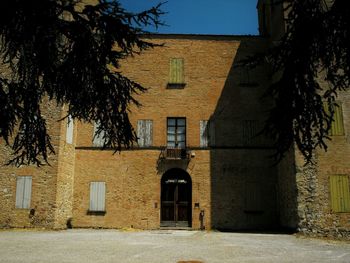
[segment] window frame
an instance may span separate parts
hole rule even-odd
[[[186,117],[167,117],[167,147],[170,148],[176,148],[185,149],[187,145],[187,126]],[[174,146],[170,146],[169,144],[169,135],[173,135],[175,136],[175,140],[170,142],[174,142]],[[173,128],[174,127],[175,129],[174,134],[170,133],[169,132],[169,128]],[[171,120],[175,120],[175,125],[169,125],[169,121]],[[184,136],[184,140],[180,140],[179,142],[178,137],[179,135],[183,135]],[[179,128],[184,128],[184,133],[178,133]],[[178,124],[179,120],[184,120],[184,125],[180,125]],[[184,147],[179,147],[178,145],[179,143],[183,143],[184,145]]]

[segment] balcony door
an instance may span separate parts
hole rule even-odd
[[[172,148],[179,148],[183,149],[186,148],[186,118],[176,118],[171,117],[167,118],[167,147]]]
[[[191,204],[192,192],[192,184],[190,176],[184,170],[180,169],[171,169],[164,174],[161,181],[161,227],[191,227],[192,215],[192,208]]]

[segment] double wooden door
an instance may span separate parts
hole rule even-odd
[[[190,179],[184,178],[179,178],[169,177],[162,180],[161,203],[161,226],[178,227],[191,227],[191,183]]]

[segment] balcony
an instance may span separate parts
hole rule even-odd
[[[167,160],[189,160],[191,155],[190,150],[189,150],[185,148],[175,148],[165,147],[165,148],[161,150],[160,159]]]

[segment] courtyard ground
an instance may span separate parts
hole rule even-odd
[[[6,230],[0,231],[0,262],[13,263],[21,262],[32,263],[113,263],[127,263],[131,262],[154,263],[173,263],[190,261],[199,262],[260,262],[346,262],[350,262],[350,243],[305,238],[282,234],[260,234],[236,233],[164,230],[144,231],[99,230],[85,229],[75,229],[66,231]]]

